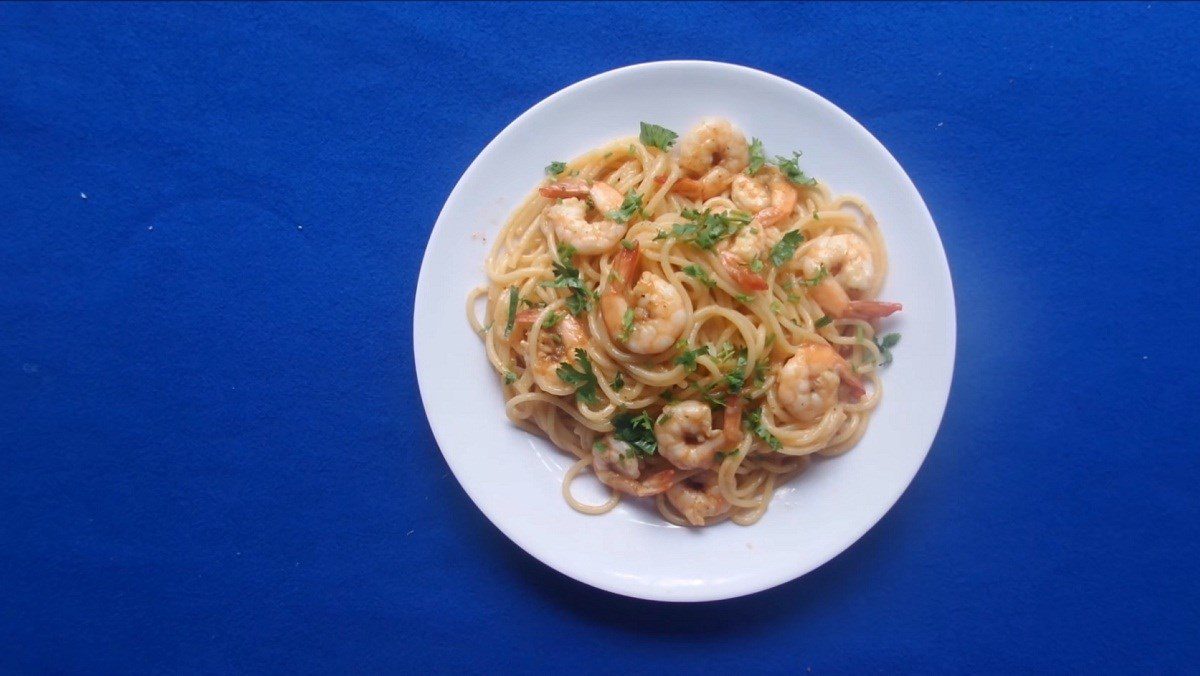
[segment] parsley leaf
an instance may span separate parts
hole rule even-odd
[[[514,285],[510,289],[507,319],[504,335],[506,337],[510,335],[515,323],[519,298],[518,287]]]
[[[746,173],[751,176],[757,173],[761,169],[765,162],[764,150],[762,142],[757,138],[753,138],[749,147],[750,159]]]
[[[776,163],[782,173],[791,181],[799,185],[812,186],[816,184],[816,180],[807,176],[799,167],[798,161],[802,153],[794,150],[792,160],[781,156],[776,156]]]
[[[890,333],[885,335],[880,339],[873,340],[883,355],[883,361],[878,365],[881,367],[888,366],[893,360],[893,356],[890,349],[898,343],[902,334],[896,333]]]
[[[669,234],[661,233],[654,239],[659,239],[671,236],[680,241],[692,243],[703,249],[712,250],[719,241],[735,234],[751,221],[751,216],[745,212],[731,211],[720,213],[713,213],[709,210],[702,212],[692,209],[686,209],[681,212],[684,222],[674,224]]]
[[[739,293],[734,295],[733,297],[740,302],[744,304],[748,305],[753,302],[754,298],[752,295]]]
[[[513,372],[509,371],[505,371],[504,376],[504,384],[509,385],[513,383],[517,380],[517,376]]]
[[[795,253],[796,248],[806,240],[799,230],[793,230],[783,235],[778,243],[771,247],[769,257],[772,264],[776,267],[781,267],[791,260]]]
[[[545,169],[545,173],[552,177],[557,176],[565,171],[567,165],[563,162],[557,161],[552,161]]]
[[[761,272],[764,267],[762,260],[756,257],[757,258],[752,259],[748,267],[751,271],[756,273]]]
[[[624,413],[615,416],[613,420],[614,434],[616,438],[629,444],[634,450],[636,454],[643,456],[651,456],[657,453],[658,443],[653,431],[653,423],[646,411],[642,411],[640,414]]]
[[[674,143],[678,136],[675,132],[658,125],[641,122],[639,139],[644,145],[657,147],[665,151],[669,149]]]
[[[812,279],[802,279],[803,284],[809,287],[813,287],[821,283],[829,274],[827,268],[822,264],[816,276]]]
[[[634,312],[633,308],[627,308],[624,313],[622,319],[622,329],[620,335],[620,339],[623,341],[627,341],[632,333],[633,328]]]
[[[814,327],[817,328],[822,328],[832,323],[833,320],[831,316],[825,315],[820,318],[815,322]]]
[[[620,391],[625,385],[622,374],[618,372],[615,377],[611,385],[615,391]]]
[[[683,272],[689,276],[696,279],[707,287],[712,288],[716,286],[717,282],[709,275],[705,269],[698,265],[692,264],[683,268]]]
[[[642,207],[642,196],[632,189],[625,196],[624,200],[620,208],[616,210],[608,212],[606,216],[617,223],[624,224],[628,222],[632,217],[639,213]]]
[[[782,448],[782,443],[767,429],[762,421],[762,409],[756,409],[747,416],[751,431],[757,436],[766,442],[772,449],[777,451]]]
[[[591,363],[586,351],[581,348],[576,348],[575,353],[576,362],[580,365],[578,369],[566,362],[561,363],[555,372],[565,384],[576,387],[575,393],[578,400],[589,404],[598,404],[597,392],[598,382]]]
[[[740,391],[744,386],[747,375],[747,350],[743,348],[737,351],[737,359],[735,369],[724,377],[727,384],[731,392],[736,393]]]
[[[542,324],[542,327],[548,329],[553,327],[562,319],[562,315],[560,315],[554,311],[550,311]]]
[[[702,346],[695,350],[686,350],[687,345],[685,341],[681,341],[680,348],[684,350],[674,358],[674,363],[682,365],[687,373],[691,373],[695,371],[697,367],[696,359],[700,356],[705,356],[709,354],[707,346]]]
[[[592,294],[580,276],[579,271],[571,261],[577,250],[569,245],[560,244],[558,248],[558,255],[561,262],[551,263],[556,278],[552,281],[542,282],[543,286],[569,289],[571,294],[565,301],[566,308],[574,315],[581,314],[589,309]]]

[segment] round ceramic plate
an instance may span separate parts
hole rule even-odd
[[[830,102],[797,84],[753,69],[712,62],[656,62],[618,69],[581,81],[539,102],[509,125],[478,155],[450,194],[429,239],[418,281],[414,314],[414,349],[420,390],[429,422],[447,463],[477,506],[513,542],[551,567],[582,582],[623,595],[668,601],[705,601],[745,595],[797,578],[847,549],[884,515],[907,487],[925,458],[943,415],[951,383],[956,335],[953,291],[947,261],[931,216],[910,179],[892,156],[866,129]],[[627,500],[603,516],[586,516],[571,509],[560,494],[561,480],[573,457],[514,426],[505,417],[501,386],[464,314],[468,290],[484,282],[483,263],[493,239],[513,208],[542,180],[548,162],[569,159],[614,138],[636,135],[642,120],[684,133],[703,116],[724,116],[775,154],[803,149],[802,167],[837,192],[859,194],[874,208],[889,250],[891,267],[881,298],[903,302],[905,311],[884,321],[883,330],[903,333],[894,363],[883,372],[884,397],[859,445],[840,457],[819,460],[779,489],[763,519],[748,528],[727,522],[698,530],[665,524],[648,501]],[[574,484],[578,496],[601,502],[606,494],[589,474]]]

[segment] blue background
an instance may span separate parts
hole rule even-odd
[[[1200,664],[1200,519],[1196,363],[1200,189],[1200,6],[1152,5],[482,6],[0,6],[0,670],[113,672],[572,668],[581,673],[680,670],[945,671],[1182,669]],[[612,67],[665,58],[714,58],[757,67],[809,86],[861,120],[901,161],[929,204],[948,252],[958,295],[959,357],[947,415],[927,463],[895,509],[845,554],[795,583],[732,602],[679,606],[627,600],[577,584],[523,554],[484,519],[449,474],[421,412],[411,348],[413,290],[425,241],[445,197],[475,154],[518,113],[559,88]]]

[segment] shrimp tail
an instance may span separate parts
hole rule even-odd
[[[590,188],[586,180],[579,178],[570,178],[539,188],[539,193],[544,197],[553,199],[574,197],[579,198],[588,196]]]
[[[860,398],[866,394],[866,390],[862,380],[853,370],[849,364],[843,360],[842,364],[838,368],[838,373],[842,381],[856,398]]]
[[[640,260],[640,246],[638,240],[633,240],[631,248],[623,248],[614,257],[611,270],[615,275],[614,284],[610,284],[610,288],[615,292],[631,286]]]
[[[844,316],[850,318],[870,320],[889,316],[903,309],[901,303],[861,300],[856,300],[849,303],[846,308]]]
[[[694,201],[703,201],[705,198],[705,187],[699,180],[684,177],[677,180],[672,186],[670,192],[681,195]]]
[[[752,271],[732,252],[726,251],[721,253],[719,260],[731,279],[746,291],[759,291],[768,289],[768,284],[762,276]]]

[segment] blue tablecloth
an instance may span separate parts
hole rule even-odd
[[[1196,358],[1200,208],[1200,7],[1148,3],[1116,5],[231,5],[0,5],[0,671],[152,672],[213,671],[573,670],[580,673],[715,671],[825,672],[1194,669],[1200,661],[1198,392]],[[584,587],[532,560],[494,529],[463,494],[437,451],[417,395],[411,346],[413,290],[426,237],[449,190],[476,153],[517,114],[560,87],[619,65],[668,58],[705,58],[751,65],[805,84],[854,115],[896,155],[926,198],[947,248],[958,296],[959,358],[946,419],[928,461],[897,507],[859,543],[817,572],[772,591],[729,602],[681,606],[633,601]]]

